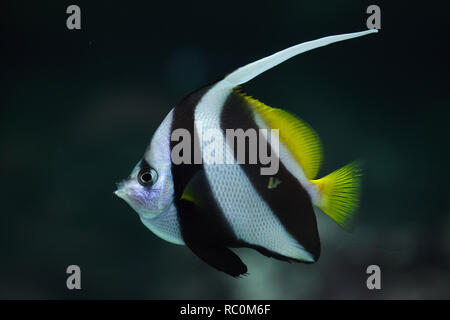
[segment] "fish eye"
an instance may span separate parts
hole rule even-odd
[[[141,170],[138,175],[138,182],[143,186],[150,186],[155,184],[158,178],[158,175],[156,171],[152,168],[145,168]]]

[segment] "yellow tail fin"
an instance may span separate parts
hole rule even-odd
[[[352,163],[343,167],[320,179],[310,181],[315,184],[319,191],[319,195],[313,203],[323,211],[339,225],[343,228],[348,230],[353,228],[353,219],[354,213],[358,207],[359,201],[361,169],[356,163]]]

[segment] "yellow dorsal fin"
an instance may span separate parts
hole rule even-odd
[[[283,110],[270,107],[240,91],[238,86],[234,90],[244,98],[262,117],[271,129],[279,129],[280,141],[287,147],[294,157],[296,161],[300,164],[305,174],[308,179],[314,179],[320,168],[322,160],[322,144],[317,134],[307,123],[293,115]]]

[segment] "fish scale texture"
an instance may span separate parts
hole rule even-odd
[[[303,248],[284,228],[279,220],[266,203],[255,190],[242,168],[236,161],[232,164],[214,164],[216,150],[223,150],[223,159],[234,159],[223,135],[223,139],[203,139],[203,163],[209,184],[218,204],[238,239],[253,245],[261,246],[267,249],[288,257],[303,260],[310,260],[310,255]],[[209,129],[220,130],[220,108],[209,107],[224,105],[217,101],[217,96],[211,97],[206,95],[199,104],[196,111],[196,120],[201,120],[201,124],[196,122],[196,125],[201,125],[203,134]]]
[[[177,216],[177,212],[176,208],[173,204],[168,211],[154,218],[150,219],[141,216],[141,220],[145,226],[149,228],[150,230],[163,239],[169,242],[177,244],[184,244],[180,229],[179,222]]]

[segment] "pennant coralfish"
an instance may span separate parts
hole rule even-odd
[[[189,247],[194,254],[213,267],[234,277],[247,273],[247,267],[230,248],[246,247],[254,249],[267,256],[286,261],[313,263],[319,259],[321,247],[313,206],[318,207],[344,229],[350,226],[354,212],[358,206],[360,171],[357,165],[352,163],[320,179],[316,179],[322,160],[322,147],[316,132],[302,120],[283,110],[270,107],[242,92],[238,86],[300,53],[336,42],[371,34],[378,30],[369,30],[361,32],[330,36],[296,45],[237,69],[220,80],[191,93],[170,111],[157,130],[144,154],[127,179],[120,183],[115,194],[126,201],[138,213],[141,220],[149,229],[164,240]],[[278,130],[277,148],[273,148],[275,140],[265,135],[257,135],[255,140],[247,136],[245,146],[250,147],[256,143],[259,149],[265,146],[271,150],[270,154],[277,159],[276,173],[262,174],[263,163],[246,163],[236,158],[237,144],[225,137],[227,131],[232,129],[246,133],[250,130]],[[195,151],[204,147],[220,152],[232,159],[231,163],[221,164],[211,159],[218,155],[203,151],[200,155],[193,153],[183,153],[182,157],[191,161],[174,162],[173,155],[181,140],[172,134],[179,129],[185,130],[193,139],[187,145]],[[218,131],[223,139],[206,139],[199,133],[212,129]],[[251,156],[247,151],[246,159]]]

